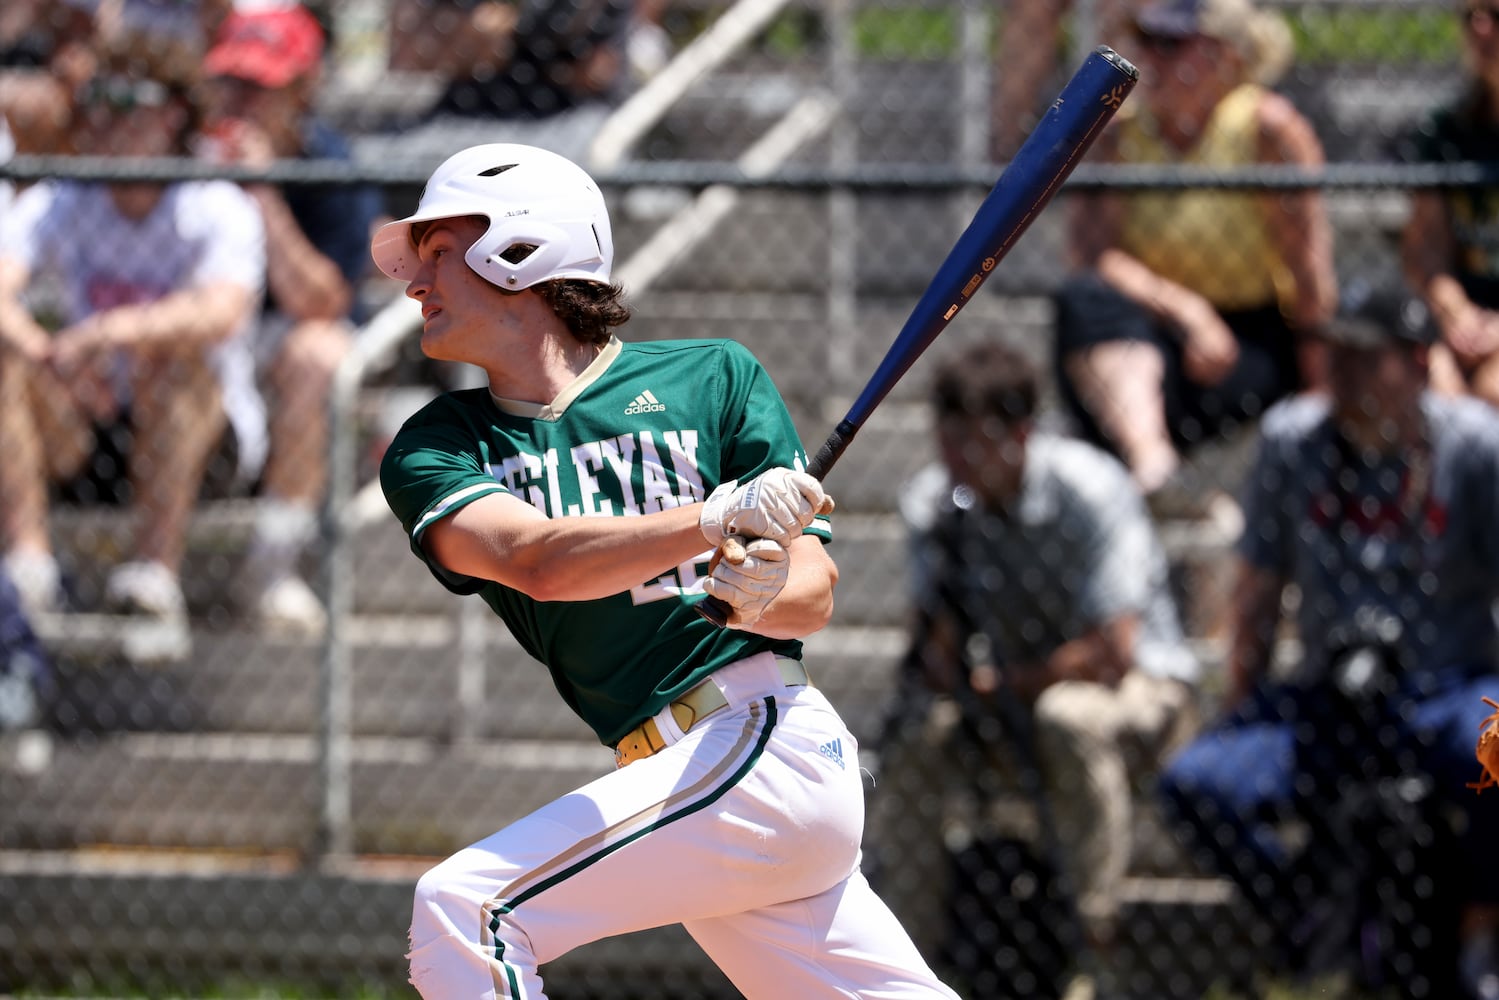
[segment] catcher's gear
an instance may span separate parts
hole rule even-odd
[[[465,261],[481,277],[507,291],[519,291],[548,279],[577,279],[609,284],[614,248],[607,209],[598,185],[578,165],[550,151],[519,144],[497,143],[473,146],[449,157],[430,177],[414,214],[379,228],[372,239],[371,253],[380,270],[392,278],[410,281],[419,263],[409,235],[412,223],[474,215],[487,217],[490,228],[465,252]]]
[[[1485,696],[1482,700],[1497,711],[1484,719],[1475,749],[1476,756],[1483,769],[1481,780],[1468,786],[1480,792],[1484,789],[1499,784],[1499,703]]]
[[[705,592],[729,605],[733,611],[726,623],[731,628],[747,628],[759,620],[786,584],[789,574],[789,553],[780,543],[769,539],[753,539],[742,545],[737,537],[729,537],[710,560],[710,574],[704,585]]]
[[[700,529],[710,545],[718,546],[730,535],[772,539],[786,546],[820,513],[832,513],[833,502],[817,479],[805,473],[786,468],[773,468],[741,486],[736,479],[720,484],[707,498],[700,514]]]

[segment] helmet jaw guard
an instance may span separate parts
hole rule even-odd
[[[486,233],[465,252],[465,260],[478,275],[506,291],[519,291],[541,281],[564,278],[609,284],[614,249],[607,210],[599,188],[581,168],[561,156],[539,148],[516,144],[485,144],[454,154],[432,173],[414,214],[379,228],[372,241],[371,254],[382,272],[395,279],[410,281],[419,264],[409,233],[413,223],[465,216],[482,216],[490,220]]]

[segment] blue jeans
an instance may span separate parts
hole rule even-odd
[[[1274,929],[1287,932],[1305,915],[1316,878],[1336,855],[1345,845],[1314,842],[1329,835],[1336,807],[1355,772],[1429,775],[1436,801],[1462,815],[1452,871],[1459,873],[1454,895],[1467,902],[1499,903],[1499,867],[1492,862],[1493,846],[1499,843],[1499,793],[1478,794],[1466,786],[1481,774],[1473,752],[1481,724],[1491,710],[1480,698],[1499,695],[1499,675],[1457,672],[1396,694],[1379,717],[1391,752],[1380,754],[1378,740],[1339,742],[1338,702],[1328,687],[1266,687],[1183,749],[1163,769],[1158,782],[1164,806],[1200,853],[1235,884]],[[1315,840],[1306,854],[1292,854],[1278,838],[1277,822],[1291,817],[1305,822]]]

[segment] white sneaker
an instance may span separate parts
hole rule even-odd
[[[29,617],[56,612],[62,604],[59,566],[55,558],[48,552],[11,552],[4,560],[5,571],[16,588],[23,607]]]
[[[154,561],[132,561],[116,567],[110,574],[106,584],[104,597],[106,606],[116,613],[140,615],[166,619],[186,619],[186,603],[177,575],[161,563]]]
[[[319,599],[310,586],[297,575],[285,575],[263,590],[253,603],[252,610],[258,625],[269,630],[311,636],[321,635],[327,627],[327,614]]]

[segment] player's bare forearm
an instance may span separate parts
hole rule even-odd
[[[492,580],[542,601],[583,601],[609,597],[656,578],[672,568],[699,557],[706,559],[708,547],[698,521],[699,504],[636,517],[549,517],[508,493],[482,497],[430,526],[424,536],[427,549],[449,571],[477,578]]]
[[[787,548],[790,554],[790,575],[785,587],[769,606],[763,616],[747,630],[770,638],[793,639],[804,637],[822,629],[830,620],[834,604],[833,592],[839,575],[836,565],[826,552],[823,544],[816,536],[802,535]]]

